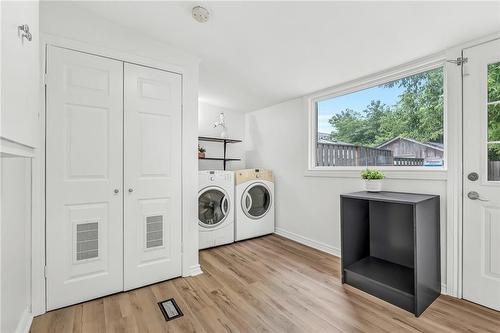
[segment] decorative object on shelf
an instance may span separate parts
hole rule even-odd
[[[382,189],[382,182],[384,178],[385,177],[383,173],[377,170],[373,169],[366,169],[361,172],[361,177],[365,182],[365,190],[369,192],[380,192]]]
[[[29,26],[27,24],[23,24],[23,25],[18,26],[18,35],[20,32],[20,35],[21,39],[25,38],[29,41],[32,41],[32,35],[29,30]]]
[[[200,145],[198,145],[198,158],[200,159],[204,159],[205,157],[205,155],[206,149]]]
[[[214,124],[214,128],[221,126],[221,130],[220,137],[225,139],[227,134],[226,129],[225,117],[224,113],[220,113],[219,116],[219,121],[215,122]]]
[[[213,157],[208,158],[204,158],[205,160],[222,161],[223,163],[223,170],[226,170],[226,163],[230,161],[240,161],[240,159],[229,158],[228,159],[226,154],[227,152],[227,144],[230,143],[238,143],[242,142],[241,140],[237,139],[221,138],[215,137],[209,137],[199,136],[198,139],[199,141],[210,142],[214,142],[223,143],[223,157],[217,158],[211,158]]]

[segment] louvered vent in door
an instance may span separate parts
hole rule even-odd
[[[76,229],[76,257],[77,261],[95,258],[99,257],[98,230],[98,222],[92,222],[88,223],[81,223],[77,224]]]
[[[150,248],[159,247],[163,246],[163,215],[157,215],[151,216],[146,217],[146,248]]]

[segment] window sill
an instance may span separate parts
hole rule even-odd
[[[395,169],[390,167],[374,167],[383,172],[387,179],[408,179],[431,180],[446,180],[448,177],[448,173],[446,169],[439,168],[433,169],[424,169],[420,167],[409,167],[403,170],[399,168]],[[304,176],[309,177],[345,178],[360,178],[360,172],[366,168],[362,167],[336,167],[335,169],[330,167],[318,167],[320,168],[309,169],[304,172]]]

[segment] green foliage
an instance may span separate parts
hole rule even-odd
[[[500,144],[489,144],[488,147],[488,160],[491,161],[500,161]]]
[[[206,152],[206,149],[203,147],[199,145],[198,146],[198,152],[202,153]]]
[[[492,105],[488,105],[488,141],[500,141],[500,104],[490,104]]]
[[[375,169],[366,169],[361,172],[361,178],[364,179],[369,180],[373,180],[384,179],[385,177],[383,173]]]
[[[443,142],[443,71],[441,67],[430,71],[418,74],[388,83],[381,86],[387,88],[398,87],[404,89],[396,105],[390,106],[384,104],[377,100],[373,100],[362,112],[346,109],[333,116],[329,121],[333,128],[331,135],[332,140],[367,146],[377,146],[386,141],[398,136],[414,139],[423,142]]]
[[[488,65],[488,103],[500,102],[500,63],[496,63]],[[500,141],[500,104],[488,104],[488,141]],[[488,159],[491,161],[500,161],[500,144],[490,144],[488,148]]]
[[[488,102],[491,102],[500,101],[500,63],[494,63],[496,64],[492,64],[488,65]]]

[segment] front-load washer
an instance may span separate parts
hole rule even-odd
[[[230,171],[214,170],[199,171],[198,217],[199,233],[199,249],[207,248],[234,242],[234,172]]]
[[[260,169],[247,169],[235,171],[235,189],[236,199],[235,208],[236,212],[235,233],[235,237],[236,241],[273,233],[275,229],[274,196],[274,181],[272,171]]]

